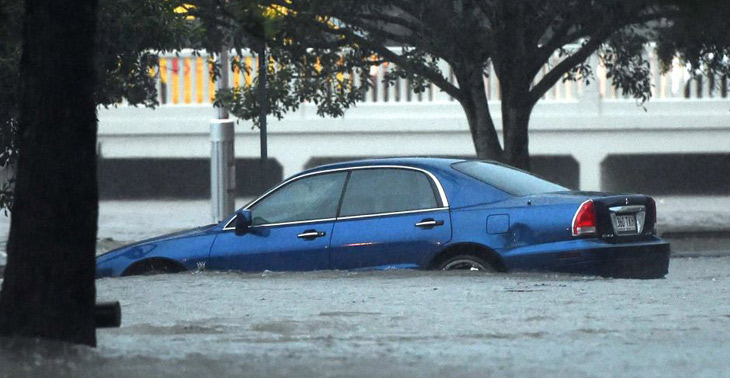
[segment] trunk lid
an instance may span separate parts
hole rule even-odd
[[[644,239],[656,234],[656,206],[654,201],[650,196],[633,194],[614,194],[597,193],[590,197],[593,201],[597,219],[597,233],[600,238],[610,242],[629,242]]]

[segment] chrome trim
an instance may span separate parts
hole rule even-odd
[[[314,238],[322,236],[325,236],[323,232],[322,233],[317,231],[311,231],[307,232],[304,232],[297,235],[298,238]]]
[[[611,207],[608,209],[612,212],[617,213],[630,212],[634,212],[645,211],[645,206],[641,205],[630,205],[628,206],[619,206]]]
[[[281,187],[291,182],[307,177],[322,174],[344,171],[352,171],[366,169],[404,169],[417,171],[426,174],[436,186],[441,200],[442,206],[438,208],[398,212],[373,214],[336,218],[339,219],[352,219],[360,217],[366,217],[401,214],[407,213],[449,209],[449,203],[442,185],[437,177],[427,170],[415,167],[396,165],[375,165],[371,166],[347,167],[326,170],[313,172],[290,178],[284,181],[248,204],[244,209],[249,209],[256,204]],[[306,221],[300,221],[276,223],[253,226],[256,227],[287,225],[302,223],[310,223],[314,222],[336,220],[334,218]],[[236,214],[226,223],[222,230],[225,231],[235,230],[235,227],[231,227],[231,223],[235,220]]]
[[[417,227],[432,227],[437,225],[437,221],[433,220],[428,220],[430,221],[425,221],[419,222],[414,225]]]
[[[434,211],[438,211],[449,210],[449,208],[440,207],[442,208],[435,208],[412,210],[402,211],[396,212],[380,213],[360,215],[340,217],[337,218],[337,220],[348,220],[365,218],[369,218],[381,216],[385,216],[406,214],[427,212]]]
[[[295,221],[274,223],[258,225],[253,225],[249,228],[263,227],[267,227],[287,225],[305,224],[321,222],[334,221],[337,219],[335,218],[324,218],[322,219],[309,220],[299,221]],[[221,231],[226,231],[235,230],[235,226],[230,227],[231,222],[235,221],[235,215],[226,225]]]

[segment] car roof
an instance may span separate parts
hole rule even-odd
[[[294,177],[305,174],[336,169],[373,166],[391,165],[412,167],[426,169],[430,171],[434,169],[439,170],[444,170],[449,168],[453,163],[465,161],[465,159],[428,157],[398,157],[394,158],[378,158],[357,160],[328,164],[306,170],[294,176]]]
[[[490,203],[508,198],[510,195],[452,168],[453,163],[465,162],[470,160],[459,158],[421,157],[396,157],[394,158],[379,158],[350,161],[319,166],[302,172],[288,179],[292,179],[303,175],[332,170],[364,167],[387,166],[400,166],[426,170],[436,176],[446,193],[450,207],[457,208],[482,203]]]

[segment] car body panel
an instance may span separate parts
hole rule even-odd
[[[584,239],[564,241],[555,243],[527,246],[515,249],[503,255],[503,262],[509,271],[545,270],[570,273],[575,273],[621,277],[622,271],[613,271],[616,267],[623,268],[624,274],[627,269],[639,271],[644,270],[651,272],[655,270],[662,272],[655,276],[662,276],[667,273],[670,251],[669,243],[653,236],[650,240],[618,244],[596,239]]]
[[[358,269],[372,267],[409,265],[422,266],[426,263],[425,259],[437,251],[451,239],[451,228],[450,215],[447,208],[401,214],[345,219],[339,220],[335,223],[330,250],[330,268],[335,269]],[[440,225],[417,227],[416,223],[434,221]]]
[[[210,257],[205,268],[215,270],[231,270],[252,271],[275,270],[293,271],[310,270],[320,270],[329,268],[329,261],[328,248],[334,221],[323,221],[272,226],[253,226],[243,235],[236,235],[233,230],[220,230],[210,250]],[[313,231],[325,234],[321,236],[308,238],[301,238],[297,235]]]

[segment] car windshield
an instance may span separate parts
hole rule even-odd
[[[453,168],[476,179],[486,183],[509,194],[516,196],[562,191],[567,191],[569,189],[545,180],[526,172],[497,163],[480,161],[465,161],[452,164]]]

